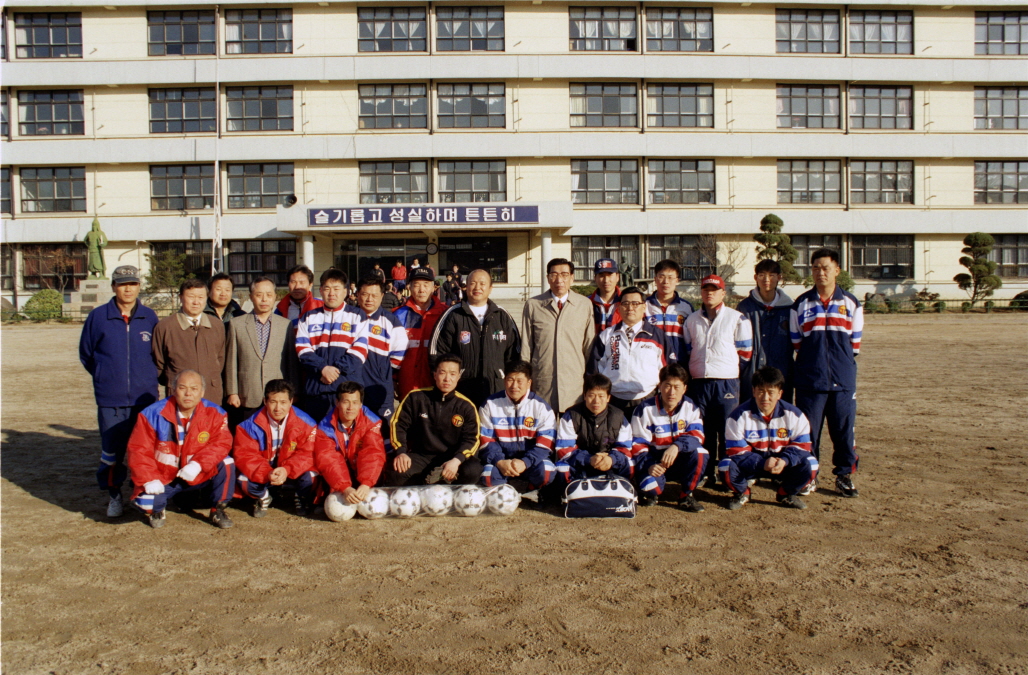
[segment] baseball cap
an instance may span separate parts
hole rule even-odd
[[[708,285],[712,285],[717,287],[723,290],[725,289],[725,282],[721,277],[717,275],[712,274],[702,279],[701,284],[700,283],[701,288]]]
[[[426,280],[432,282],[436,280],[431,270],[425,267],[419,267],[409,271],[408,276],[407,283],[411,283],[416,280]]]
[[[597,260],[594,264],[594,274],[605,273],[619,273],[618,263],[614,260],[609,258],[604,258]]]
[[[111,276],[112,284],[115,285],[122,283],[140,283],[139,273],[136,267],[129,265],[118,266],[113,272]]]

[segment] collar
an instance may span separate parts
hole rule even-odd
[[[621,290],[619,286],[616,286],[613,296],[609,302],[604,301],[599,295],[598,290],[595,290],[588,298],[593,302],[608,307],[613,304],[619,302]]]
[[[677,291],[675,291],[672,298],[666,305],[662,303],[657,297],[655,292],[647,298],[647,302],[651,302],[656,306],[663,308],[665,307],[669,307],[674,304],[677,304],[681,299]]]
[[[655,397],[656,403],[658,410],[666,414],[670,417],[672,417],[680,411],[686,399],[686,396],[683,397],[673,411],[666,411],[664,408],[662,399],[659,392]]]
[[[714,321],[721,313],[725,306],[724,302],[720,302],[719,305],[713,308],[716,312],[714,319],[709,318],[707,307],[701,304],[701,313],[703,317],[710,321]]]
[[[111,298],[108,304],[108,311],[107,318],[112,319],[123,320],[124,316],[118,306],[115,298]],[[137,298],[129,315],[130,318],[134,318],[142,305],[141,301]]]
[[[749,402],[751,414],[763,421],[764,417],[763,413],[760,410],[755,399],[751,398]],[[771,420],[781,416],[782,410],[782,402],[780,399],[771,413]]]
[[[442,402],[448,402],[454,399],[457,394],[457,390],[455,389],[451,392],[447,394],[443,394],[434,384],[432,389],[429,393],[430,397]]]
[[[180,326],[183,330],[188,330],[192,325],[189,317],[185,313],[180,310],[176,315],[176,317]],[[199,326],[205,328],[211,328],[212,326],[209,315],[205,313],[201,313],[199,317]]]
[[[284,429],[286,426],[289,419],[289,412],[287,412],[286,415],[281,422],[277,423],[268,414],[269,427],[274,428],[279,428]]]
[[[161,411],[161,416],[173,424],[177,424],[178,420],[178,410],[177,403],[174,397],[170,396],[165,399],[165,405]],[[190,415],[190,422],[205,404],[205,400],[201,399]]]
[[[635,334],[636,336],[643,333],[653,334],[652,325],[644,319],[635,325],[639,327]],[[626,328],[630,327],[634,328],[636,326],[625,326],[625,322],[621,321],[614,326],[614,331],[617,332],[619,331],[624,332]]]
[[[783,292],[781,288],[776,288],[775,296],[770,306],[773,307],[781,307],[790,306],[794,303],[791,298]],[[760,294],[759,289],[755,288],[750,291],[750,297],[756,302],[765,307],[769,305],[763,300]]]
[[[552,306],[556,307],[557,303],[561,301],[568,305],[570,300],[571,292],[566,295],[562,297],[558,297],[551,292],[553,291],[549,291],[551,298]]]
[[[270,324],[273,320],[274,313],[269,315],[266,321],[261,321],[256,312],[250,312],[256,322],[259,322],[263,324]]]

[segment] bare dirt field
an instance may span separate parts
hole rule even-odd
[[[13,327],[2,330],[2,652],[4,673],[238,674],[462,673],[675,673],[679,674],[1028,673],[1028,317],[1010,315],[868,316],[861,358],[858,500],[838,498],[825,461],[820,492],[806,499],[811,508],[798,512],[777,507],[770,489],[759,485],[744,510],[729,513],[723,493],[704,493],[705,514],[687,514],[663,505],[643,510],[634,521],[569,521],[547,512],[521,510],[510,518],[323,521],[298,518],[276,508],[262,521],[232,508],[236,528],[219,532],[197,514],[170,513],[164,530],[153,531],[134,515],[107,523],[104,498],[93,482],[99,444],[90,382],[77,360],[78,327]]]

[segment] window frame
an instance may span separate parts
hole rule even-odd
[[[21,259],[20,272],[22,283],[22,288],[26,291],[53,289],[63,293],[76,290],[80,282],[86,280],[88,273],[88,249],[82,242],[58,244],[34,244],[21,246]],[[67,256],[71,267],[64,272],[64,287],[58,288],[56,284],[59,275],[53,270],[53,261],[47,258],[58,252]],[[54,279],[49,283],[44,279]]]
[[[58,58],[83,58],[81,12],[19,12],[14,14],[15,32],[15,55],[17,59]],[[43,24],[46,30],[46,42],[36,42],[36,37],[41,35]],[[59,36],[63,30],[65,38],[63,42],[54,41],[55,33]],[[19,24],[19,20],[27,17],[31,20],[28,24]],[[37,27],[36,20],[41,17],[46,17]],[[20,38],[27,38],[31,32],[33,39],[24,41]],[[45,49],[45,53],[34,53]],[[27,31],[23,34],[19,34],[22,29]],[[61,50],[65,53],[53,53]],[[58,19],[64,23],[58,24]]]
[[[810,255],[817,250],[823,248],[834,250],[840,255],[840,259],[844,259],[843,240],[843,235],[837,234],[826,235],[792,234],[790,238],[790,243],[797,251],[797,259],[793,263],[793,267],[802,278],[810,277],[812,273],[810,267]]]
[[[218,124],[218,100],[217,91],[212,87],[186,87],[182,88],[148,88],[149,134],[159,134],[217,133]],[[155,130],[155,124],[169,125],[175,123],[182,125],[180,130],[166,129],[162,131]],[[197,117],[186,117],[187,108],[194,102],[197,107]],[[154,105],[160,105],[164,112],[164,119],[154,119]],[[168,113],[169,107],[180,107],[182,113],[180,117],[170,117]],[[167,99],[168,92],[175,92],[179,94],[179,99]],[[209,115],[205,116],[203,110],[209,106]],[[194,123],[198,129],[187,128]],[[155,98],[155,94],[163,95],[163,98]],[[190,94],[196,94],[194,99]],[[211,128],[202,128],[207,125]]]
[[[847,113],[850,130],[861,130],[872,129],[878,131],[885,129],[909,131],[913,129],[913,86],[907,85],[850,85],[848,93],[848,109]],[[894,101],[895,115],[890,115],[882,113],[885,101]],[[878,114],[868,114],[867,109],[871,101],[877,101]],[[898,112],[905,102],[909,111],[909,115],[902,115]],[[867,126],[867,120],[877,120],[879,126]],[[893,120],[895,125],[891,127],[881,124],[885,120]],[[894,96],[883,96],[886,91],[894,92]],[[903,120],[907,121],[908,126],[900,126]],[[909,94],[905,97],[901,95],[905,89]],[[872,90],[877,92],[869,95],[867,90]]]
[[[639,100],[638,85],[634,83],[611,82],[587,83],[572,82],[569,86],[570,116],[569,122],[571,129],[588,128],[639,128]],[[618,113],[603,110],[609,100],[617,100]],[[600,113],[589,112],[590,103],[599,101]],[[632,104],[631,112],[622,112],[624,100],[630,100]],[[575,104],[580,99],[582,112],[575,112]],[[607,124],[608,118],[617,118],[618,125]],[[599,118],[599,124],[591,123],[598,121],[593,118]],[[616,89],[616,92],[609,92],[608,89]]]
[[[293,16],[291,8],[267,8],[225,9],[225,55],[293,54]],[[274,38],[266,39],[262,34],[266,26],[273,26]],[[256,26],[257,37],[246,37],[248,26]],[[280,36],[282,26],[287,26],[287,36]],[[236,28],[238,33],[238,39],[234,39],[229,35]],[[272,49],[264,49],[269,43]]]
[[[1028,204],[1028,160],[975,160],[974,187],[974,204]],[[999,201],[990,201],[992,195],[999,195]],[[994,185],[998,182],[998,187],[989,186],[991,178]],[[1012,199],[1006,200],[1005,195],[1012,195]]]
[[[861,205],[914,205],[914,160],[898,160],[862,159],[850,161],[849,196],[849,203],[854,206]],[[868,177],[877,175],[877,189],[868,188]],[[878,194],[878,201],[868,201],[867,196]],[[901,189],[905,175],[908,189]],[[895,186],[890,189],[886,188],[886,181]],[[890,194],[894,197],[891,201],[887,198]],[[887,178],[891,174],[895,175],[891,178]]]
[[[572,252],[571,259],[575,266],[574,277],[574,282],[586,284],[592,283],[594,279],[594,265],[596,261],[605,258],[613,259],[621,263],[623,258],[637,270],[641,270],[642,253],[640,236],[635,235],[587,235],[572,237]]]
[[[852,233],[849,237],[849,260],[848,271],[853,279],[887,280],[897,280],[912,279],[914,275],[914,235],[892,234],[856,235]],[[895,252],[896,262],[882,262],[889,252]],[[885,271],[896,267],[896,271]]]
[[[714,51],[713,7],[646,7],[645,13],[646,31],[645,43],[647,52],[664,52],[705,53]],[[691,25],[694,38],[682,37],[686,25]],[[664,24],[669,21],[673,22],[670,25],[672,37],[664,37],[667,28]],[[701,36],[701,26],[709,28],[708,37]],[[690,13],[691,17],[683,18],[683,15]],[[688,48],[690,43],[696,43],[692,48]],[[675,48],[665,48],[671,45]]]
[[[1021,87],[1015,86],[987,87],[975,87],[975,98],[974,129],[991,131],[1028,129],[1028,86]],[[992,101],[998,101],[1001,109],[998,115],[991,115],[989,109]],[[1007,101],[1013,101],[1013,115],[1008,115]],[[1007,126],[1007,120],[1012,121],[1012,126]],[[1000,122],[1000,126],[993,126],[996,121]]]
[[[781,54],[790,53],[813,54],[842,54],[843,37],[842,32],[842,17],[839,10],[794,8],[776,8],[776,26],[775,30],[776,48],[776,53]],[[806,36],[814,24],[821,26],[821,39],[812,40]],[[835,25],[838,34],[835,40],[825,39],[825,26]],[[793,28],[793,24],[803,24],[802,32],[805,36],[800,39],[793,39],[797,30]],[[804,49],[800,50],[792,48],[798,43],[803,43]],[[820,43],[820,49],[812,50],[808,46]],[[810,20],[815,13],[820,19],[814,23]],[[836,21],[824,21],[827,16],[834,16]],[[836,48],[829,52],[826,47],[834,43]],[[783,20],[786,27],[783,34]],[[787,49],[782,48],[787,45]]]
[[[614,204],[641,206],[641,195],[639,175],[639,160],[626,158],[597,158],[593,159],[571,159],[572,204],[588,205],[593,204],[609,205]],[[601,186],[598,190],[590,186],[590,176],[599,174]],[[628,177],[634,178],[634,189],[624,189],[623,182]],[[612,185],[614,180],[608,180],[608,176],[618,176],[618,189],[608,189],[608,184]],[[585,189],[577,189],[575,185],[583,179],[586,185]],[[589,195],[599,193],[601,200],[590,200]],[[608,195],[621,195],[619,200],[608,200]],[[580,193],[586,198],[583,202],[577,198]],[[602,166],[596,167],[597,162]]]
[[[698,282],[708,275],[716,273],[716,267],[702,251],[702,235],[683,235],[649,235],[648,246],[649,263],[647,269],[648,274],[658,262],[667,259],[672,259],[679,263],[681,270],[680,282]],[[677,240],[677,243],[670,243],[670,240]]]
[[[669,158],[647,159],[647,205],[716,205],[716,163],[715,159]],[[668,180],[667,176],[677,176],[678,189],[667,187]],[[686,176],[694,176],[696,188],[686,190]],[[662,176],[663,189],[657,190],[655,185],[658,176]],[[677,194],[677,199],[668,201],[666,196],[670,194]],[[704,187],[704,176],[709,176],[709,188]],[[695,201],[685,198],[688,193],[695,193]],[[679,164],[678,170],[667,165]],[[709,195],[706,201],[702,198],[705,194]],[[658,192],[663,196],[655,197]]]
[[[216,180],[214,164],[161,164],[149,166],[151,205],[151,211],[188,211],[213,209],[216,195]],[[171,194],[173,184],[181,183],[180,194],[176,195]],[[163,183],[163,195],[158,194],[158,187]],[[199,205],[195,205],[197,199],[201,200]],[[165,205],[158,205],[162,199]],[[191,184],[195,189],[191,190]]]
[[[841,129],[843,117],[842,112],[842,86],[831,84],[776,84],[776,125],[778,129]],[[828,114],[834,101],[835,115]],[[816,107],[821,110],[820,114],[810,112]],[[828,126],[834,118],[835,126]],[[802,112],[796,113],[799,108]]]
[[[617,52],[639,52],[640,43],[638,26],[639,18],[634,6],[570,6],[569,11],[569,51],[574,52],[584,51]],[[615,20],[618,22],[618,36],[604,36],[605,23]],[[623,24],[631,22],[631,35],[622,37]],[[591,31],[589,24],[595,22],[595,37],[588,36]],[[624,47],[619,47],[616,43],[624,42]],[[581,22],[582,26],[576,26],[576,22]]]
[[[854,55],[888,55],[892,56],[913,55],[914,31],[914,16],[912,10],[885,10],[877,9],[869,10],[851,9],[848,14],[848,34],[849,54]],[[885,40],[882,36],[884,26],[892,25],[896,27],[895,40]],[[878,26],[879,40],[867,40],[867,26]],[[909,25],[909,40],[900,40],[900,34],[902,25]],[[854,33],[858,26],[864,31],[862,39],[854,41]],[[878,51],[869,51],[865,48],[869,44],[880,46]],[[878,22],[867,21],[866,18],[878,16]],[[888,51],[886,45],[893,45],[893,51]],[[892,21],[882,19],[892,16]],[[859,49],[854,47],[860,45]]]
[[[19,212],[23,214],[34,213],[83,213],[87,211],[85,166],[58,166],[56,167],[20,167],[19,172],[20,193]],[[27,204],[33,203],[38,204],[42,202],[52,202],[52,208],[47,209],[37,208],[27,208]],[[53,188],[49,191],[52,196],[41,196],[40,186],[48,184]],[[61,182],[67,183],[66,191],[69,196],[58,198]],[[36,198],[30,198],[28,192],[29,186],[36,186]],[[68,202],[67,208],[58,208],[58,202]],[[39,172],[52,172],[49,177],[40,177]],[[81,208],[76,208],[79,201]]]
[[[397,83],[393,84],[358,84],[358,126],[359,130],[374,129],[427,129],[429,124],[428,85],[421,83]],[[388,99],[390,111],[388,115],[378,115],[380,101],[383,106]],[[398,106],[402,101],[406,101],[407,115],[397,114]],[[390,126],[379,126],[378,121],[389,119]],[[372,114],[364,114],[365,106],[370,106]],[[410,92],[415,88],[420,88],[421,93],[417,94]],[[416,105],[424,112],[415,114]],[[407,94],[397,91],[404,88],[408,89]],[[396,123],[402,120],[407,120],[407,125]],[[424,124],[415,124],[414,120],[420,120]],[[368,125],[368,121],[375,121],[375,125]]]
[[[975,56],[1020,55],[1028,55],[1028,11],[1016,11],[1003,10],[999,11],[975,11]],[[1007,40],[1007,26],[1017,26],[1018,40]],[[999,40],[993,39],[993,26],[998,26],[1002,35]],[[1000,49],[996,51],[992,51],[993,45],[998,45]]]
[[[2,128],[0,128],[0,135],[5,139],[10,138],[10,124],[9,126],[10,115],[9,96],[6,88],[0,90],[0,117],[2,117]]]
[[[435,8],[436,22],[436,52],[474,52],[505,51],[505,8],[501,6],[441,6]],[[456,25],[461,22],[467,23],[466,31]],[[490,35],[497,24],[499,35]],[[476,23],[480,24],[477,31],[482,37],[475,37]],[[455,12],[462,14],[466,12],[466,16],[454,17]],[[466,32],[467,36],[456,34]],[[459,46],[455,43],[459,41],[463,43]],[[468,46],[462,46],[465,40]]]
[[[436,113],[438,129],[506,129],[506,95],[505,82],[477,83],[441,83],[437,85],[437,109]],[[498,97],[500,113],[496,114],[490,111]],[[458,111],[459,106],[466,106],[468,110],[467,114]],[[460,88],[468,88],[467,93],[456,93]],[[480,112],[484,108],[485,113],[476,113],[476,106]],[[475,124],[480,119],[486,124]],[[463,99],[467,99],[467,103],[463,103]],[[461,124],[465,119],[467,124]],[[480,91],[484,86],[485,92]],[[480,93],[475,93],[477,88]]]
[[[238,133],[276,131],[294,131],[294,105],[295,91],[293,85],[251,85],[253,86],[225,87],[226,103],[225,109],[226,133]],[[275,115],[266,114],[273,107]],[[241,128],[232,128],[240,124]],[[288,107],[287,115],[283,112]],[[253,114],[255,108],[257,115]]]
[[[84,90],[65,89],[57,90],[42,90],[22,89],[17,92],[19,113],[18,135],[26,137],[33,136],[85,136],[84,107]],[[63,106],[67,107],[65,119],[58,120],[58,109]],[[42,108],[47,114],[43,117],[50,117],[41,121],[39,113]],[[54,100],[64,96],[64,101]],[[23,97],[32,99],[24,102]],[[59,128],[68,130],[58,132]]]
[[[428,51],[428,12],[425,6],[406,6],[404,7],[358,7],[358,53],[374,53],[409,52],[420,53]],[[390,24],[390,34],[388,38],[376,36],[375,23],[386,22]],[[396,35],[398,25],[401,21],[406,23],[406,36]],[[388,48],[379,49],[380,43],[388,42]],[[420,13],[420,17],[410,18],[410,12]],[[396,49],[397,44],[407,44],[406,48]],[[420,25],[420,37],[416,37],[418,21]],[[398,16],[401,12],[409,15],[404,17]],[[370,21],[371,27],[366,27]],[[410,26],[415,26],[413,31]]]
[[[462,235],[458,237],[450,236],[440,236],[438,240],[440,268],[443,274],[457,263],[461,270],[474,269],[484,269],[490,273],[492,283],[508,283],[509,243],[507,237]],[[495,261],[496,265],[490,265],[483,257],[491,258],[490,262]],[[453,258],[464,258],[457,261]]]
[[[0,169],[0,213],[13,215],[13,174],[11,166],[2,166]]]
[[[211,276],[211,272],[213,256],[213,247],[211,239],[203,240],[195,240],[151,242],[150,246],[152,255],[157,256],[167,251],[173,251],[177,253],[186,255],[183,266],[186,276],[192,276],[206,282]]]
[[[359,162],[359,200],[361,204],[409,204],[430,203],[432,198],[431,165],[430,160],[413,160],[409,161]],[[391,176],[391,186],[389,192],[379,192],[379,186],[382,181],[379,176]],[[414,189],[416,176],[424,176],[425,191]],[[397,190],[397,185],[402,185],[404,175],[411,189],[405,190]],[[367,177],[374,177],[373,191],[364,189],[369,181]],[[396,200],[397,195],[408,198]],[[401,170],[405,165],[406,171]]]
[[[226,166],[226,179],[227,209],[236,210],[274,208],[290,197],[295,197],[295,164],[291,162],[267,162],[263,163],[231,163]],[[273,192],[265,189],[270,185],[273,176],[277,190]],[[252,189],[254,180],[258,180],[259,192]],[[233,191],[233,185],[242,186],[242,191]],[[260,200],[259,204],[252,203],[255,198]],[[288,174],[283,170],[289,169]]]
[[[289,286],[288,271],[296,265],[296,239],[249,239],[247,240],[229,240],[225,242],[227,250],[226,259],[226,269],[236,287],[247,286],[255,278],[265,276],[273,280],[277,288]],[[283,259],[270,267],[268,262],[279,258]],[[252,264],[255,258],[260,261],[260,265],[256,266]],[[241,266],[237,266],[241,260]]]
[[[438,201],[442,203],[460,203],[503,202],[507,201],[507,169],[506,160],[479,160],[437,160]],[[487,183],[486,190],[475,189],[475,179],[484,177]],[[459,177],[468,176],[468,189],[458,189]],[[453,190],[447,189],[447,176],[452,177]],[[460,199],[459,197],[466,194],[468,199]],[[497,187],[493,190],[494,180]],[[478,199],[484,195],[487,199]]]
[[[148,57],[215,56],[218,48],[216,15],[214,10],[147,10],[147,37]],[[185,35],[187,27],[196,26],[196,39],[188,41]],[[180,39],[169,39],[168,27],[176,26]],[[154,40],[155,31],[162,26],[162,40]],[[174,50],[169,50],[169,46],[175,46]],[[159,15],[160,21],[155,21]],[[163,45],[163,50],[158,48]]]
[[[1028,278],[1028,234],[997,234],[993,236],[995,243],[987,259],[997,263],[996,274],[1005,279],[1023,279]],[[1012,252],[1013,262],[1003,263],[1006,251]]]
[[[714,83],[698,83],[685,82],[681,83],[646,83],[646,129],[677,128],[714,128]],[[667,112],[668,101],[676,101],[677,111]],[[666,118],[675,117],[678,124],[665,124]],[[691,99],[693,112],[682,112]],[[694,124],[682,124],[684,118],[693,118]],[[678,93],[665,93],[672,87],[679,89]],[[695,93],[682,93],[681,89],[692,89]],[[652,110],[659,102],[661,111]],[[709,124],[699,123],[704,122],[709,118]],[[701,110],[706,105],[708,110]]]
[[[777,160],[778,184],[778,204],[842,205],[845,186],[843,182],[842,160],[832,159],[780,159]],[[822,173],[821,189],[810,189],[810,174]],[[799,173],[807,176],[806,183],[808,187],[804,189],[795,189],[797,169]],[[802,199],[798,201],[794,197],[797,193],[801,195],[808,194],[822,193],[822,201]],[[790,186],[787,190],[781,186],[783,173],[783,163],[789,163],[788,173]],[[828,190],[828,175],[837,175],[838,188],[834,190]],[[827,197],[833,192],[838,195],[837,201],[827,201]],[[782,201],[783,192],[788,192],[790,196],[789,201]],[[835,164],[835,171],[829,173],[828,164]],[[822,164],[820,172],[811,166],[817,164]],[[802,167],[795,166],[800,163],[804,163]]]

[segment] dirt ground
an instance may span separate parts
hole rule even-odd
[[[93,483],[99,444],[90,380],[75,358],[80,327],[6,327],[2,332],[2,652],[4,673],[238,674],[462,673],[675,673],[683,674],[1028,673],[1028,421],[1028,316],[882,316],[868,317],[860,363],[860,499],[842,500],[832,489],[829,465],[803,513],[777,507],[770,489],[757,486],[752,503],[731,513],[721,492],[701,495],[707,512],[691,515],[663,505],[643,510],[635,520],[569,521],[547,512],[521,510],[510,518],[323,521],[302,519],[276,508],[262,521],[232,508],[236,528],[220,532],[199,516],[170,512],[165,529],[154,532],[135,515],[107,522],[104,498]]]

